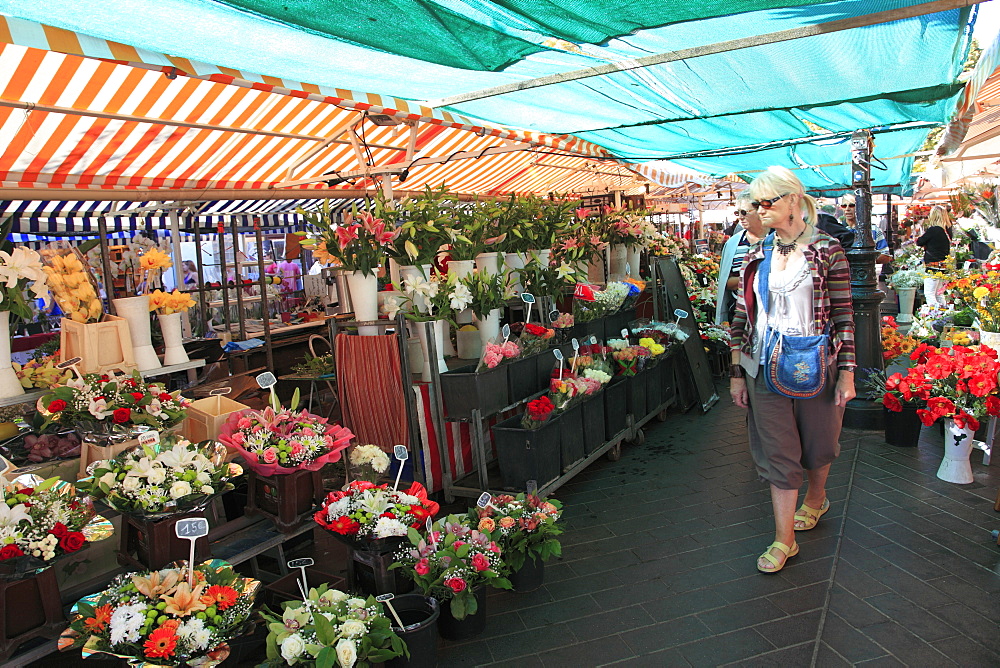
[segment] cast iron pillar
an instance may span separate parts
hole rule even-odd
[[[883,370],[879,306],[886,295],[878,289],[877,281],[876,260],[879,254],[875,247],[871,229],[872,211],[870,164],[873,141],[871,133],[865,129],[853,132],[851,140],[851,179],[856,201],[856,239],[852,248],[846,252],[850,266],[852,295],[854,312],[857,367],[855,375],[856,398],[848,403],[843,423],[845,427],[867,429],[882,429],[884,422],[881,405],[867,399],[865,384],[871,370]]]

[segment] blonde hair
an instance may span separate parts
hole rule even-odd
[[[816,199],[806,194],[801,181],[787,168],[779,166],[771,166],[750,183],[749,193],[753,200],[767,199],[781,195],[796,194],[801,197],[801,213],[804,220],[807,224],[814,224],[817,219]]]
[[[855,203],[856,205],[856,200],[855,196],[851,193],[846,193],[840,197],[840,202],[841,206],[848,203]]]
[[[742,204],[748,205],[744,208],[750,208],[750,202],[754,200],[750,195],[748,190],[744,190],[736,196],[736,204],[738,208]]]
[[[940,227],[945,228],[950,227],[952,222],[950,216],[945,208],[940,205],[935,205],[931,210],[928,219],[928,227]]]

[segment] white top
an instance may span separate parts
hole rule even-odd
[[[772,266],[769,277],[769,312],[763,310],[759,281],[759,272],[754,278],[753,287],[757,300],[755,334],[752,352],[752,362],[746,370],[755,378],[761,361],[761,349],[768,326],[784,334],[799,336],[810,336],[815,334],[813,307],[813,287],[810,270],[805,257],[800,256],[798,261],[793,260],[784,270],[777,270]]]

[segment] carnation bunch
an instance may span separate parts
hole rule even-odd
[[[521,423],[522,427],[526,429],[535,429],[540,427],[548,421],[556,407],[552,400],[547,396],[543,396],[538,399],[534,400],[528,402]]]
[[[350,451],[349,460],[353,477],[360,480],[376,483],[379,477],[387,471],[391,462],[389,457],[379,446],[372,444],[354,446]]]
[[[116,425],[145,425],[157,430],[167,429],[178,424],[184,419],[188,402],[177,394],[168,393],[163,384],[146,382],[137,371],[129,377],[89,374],[67,381],[65,386],[56,388],[38,400],[37,409],[46,417],[42,429],[55,422],[68,426],[92,425],[96,423],[108,423]]]
[[[416,481],[407,490],[395,491],[387,484],[375,485],[366,481],[352,481],[346,490],[330,492],[325,498],[321,507],[314,515],[314,520],[322,527],[352,544],[387,538],[406,536],[408,529],[423,527],[427,519],[433,517],[439,511],[439,504],[428,499],[427,490]]]
[[[98,462],[91,478],[80,482],[79,486],[94,498],[101,500],[122,513],[144,515],[173,514],[203,507],[216,495],[233,488],[228,480],[243,473],[239,466],[225,463],[225,449],[208,440],[197,445],[181,438],[167,438],[157,444],[140,446],[126,451],[112,459]]]
[[[500,495],[494,497],[490,505],[484,508],[474,508],[470,510],[470,520],[475,523],[479,530],[486,532],[500,545],[504,560],[512,572],[517,572],[522,568],[527,557],[544,562],[552,558],[561,556],[561,544],[557,537],[564,531],[557,524],[563,505],[555,499],[544,499],[532,494],[521,493],[516,496]]]
[[[413,580],[423,594],[449,603],[452,614],[457,620],[476,613],[478,606],[474,593],[476,586],[487,585],[504,589],[511,588],[501,556],[501,549],[489,534],[472,527],[467,518],[451,515],[435,522],[430,533],[425,535],[413,528],[407,534],[411,545],[400,550],[396,555],[397,561],[389,569],[403,569]]]
[[[494,369],[506,360],[517,358],[521,353],[521,349],[518,344],[512,341],[507,341],[502,343],[498,342],[492,343],[487,343],[481,361],[476,371],[480,371],[484,368]]]
[[[555,334],[555,330],[531,323],[525,323],[520,336],[519,343],[523,356],[530,356],[544,351],[548,346],[548,342]]]
[[[384,662],[403,655],[410,656],[405,643],[395,634],[382,606],[374,597],[362,598],[352,596],[323,584],[319,587],[310,589],[306,599],[283,602],[280,616],[266,609],[260,613],[268,623],[267,654],[268,661],[264,665],[273,666],[294,665],[305,666],[339,666],[347,668],[357,665],[369,665]]]
[[[0,563],[5,574],[11,567],[18,572],[27,573],[61,556],[79,551],[90,541],[109,537],[110,531],[99,531],[97,525],[108,523],[101,517],[96,518],[92,505],[77,497],[73,486],[57,478],[44,479],[26,474],[3,488],[0,506]]]
[[[288,409],[277,410],[269,406],[262,410],[246,410],[232,414],[220,428],[219,441],[238,452],[255,472],[261,475],[289,474],[301,469],[316,471],[327,463],[339,461],[341,451],[348,447],[354,435],[351,431],[336,424],[329,424],[327,419],[307,412]]]
[[[260,583],[255,580],[240,577],[229,564],[220,560],[211,560],[195,566],[192,573],[193,585],[188,582],[189,572],[184,561],[159,571],[120,574],[104,590],[86,597],[75,604],[70,628],[62,638],[76,638],[71,647],[82,647],[84,657],[97,653],[105,653],[128,660],[162,666],[196,665],[195,661],[207,657],[221,660],[229,653],[225,643],[243,633]]]

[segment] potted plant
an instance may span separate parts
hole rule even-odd
[[[316,588],[310,588],[304,600],[282,601],[280,615],[266,609],[260,613],[268,625],[266,666],[300,665],[305,667],[338,666],[346,668],[383,663],[394,658],[410,654],[405,643],[393,630],[382,604],[372,597],[364,598],[355,597],[324,584]]]
[[[297,411],[298,393],[296,388],[291,409],[269,406],[260,411],[250,410],[232,413],[220,429],[218,440],[242,456],[250,469],[246,512],[250,514],[262,513],[272,519],[281,531],[290,531],[305,521],[322,498],[324,490],[320,470],[325,464],[338,461],[354,436],[351,431],[304,410]]]
[[[37,252],[22,246],[14,248],[7,237],[13,217],[9,217],[0,227],[0,232],[3,236],[0,245],[0,325],[0,339],[0,398],[17,396],[24,393],[21,383],[11,364],[10,342],[12,337],[10,317],[14,315],[15,321],[30,322],[32,315],[32,307],[30,299],[26,300],[24,291],[29,290],[34,298],[40,298],[49,303],[49,289],[47,285],[47,275],[41,263],[41,258]]]
[[[157,290],[149,295],[149,307],[151,311],[156,311],[164,343],[164,354],[163,363],[167,366],[186,363],[190,360],[183,346],[181,314],[195,305],[195,301],[188,294],[175,290],[169,293]]]
[[[73,606],[70,630],[63,637],[71,641],[61,649],[82,648],[85,656],[102,653],[136,664],[144,663],[161,666],[214,665],[229,655],[228,642],[245,632],[260,582],[239,576],[227,562],[211,559],[189,569],[186,562],[161,570],[120,574],[103,590],[83,598]]]
[[[423,354],[423,363],[422,380],[429,383],[431,379],[431,363],[436,364],[440,374],[448,370],[444,357],[443,341],[449,331],[445,326],[446,322],[455,326],[456,314],[469,307],[472,302],[472,295],[468,288],[453,274],[441,274],[434,271],[428,279],[415,275],[408,275],[404,278],[402,288],[402,308],[406,318],[415,322],[422,323],[417,329]],[[431,327],[434,332],[435,348],[431,351],[428,332]]]
[[[561,556],[561,544],[558,537],[563,531],[557,523],[562,511],[562,504],[554,499],[543,499],[533,494],[521,493],[515,496],[505,494],[494,496],[490,506],[470,510],[470,519],[480,530],[488,533],[500,546],[504,561],[510,571],[509,579],[515,592],[528,592],[536,590],[542,585],[544,577],[544,563],[552,558]]]
[[[972,311],[977,318],[980,331],[980,342],[996,350],[1000,348],[1000,284],[1000,273],[993,271],[985,273],[975,273],[953,280],[946,284],[946,288],[956,304]]]
[[[81,490],[123,514],[125,521],[120,541],[120,555],[130,560],[133,552],[137,555],[133,562],[155,569],[188,555],[188,542],[173,535],[177,520],[204,509],[215,497],[234,488],[230,480],[243,472],[239,466],[225,463],[225,448],[209,442],[194,444],[183,439],[168,437],[157,443],[139,446],[124,452],[111,459],[96,463],[91,477],[77,483]],[[208,549],[207,538],[199,538],[197,548],[203,555]]]
[[[468,519],[453,514],[436,521],[426,535],[413,528],[408,533],[410,545],[399,550],[393,569],[401,569],[412,579],[423,595],[433,597],[442,602],[439,631],[444,639],[459,640],[479,635],[485,629],[486,615],[486,587],[510,589],[510,582],[504,577],[505,571],[500,548],[488,534],[470,526]]]
[[[923,277],[921,272],[915,269],[899,269],[892,274],[889,279],[889,286],[897,293],[899,300],[899,310],[898,321],[903,323],[912,322],[915,295],[917,289],[923,287]]]

